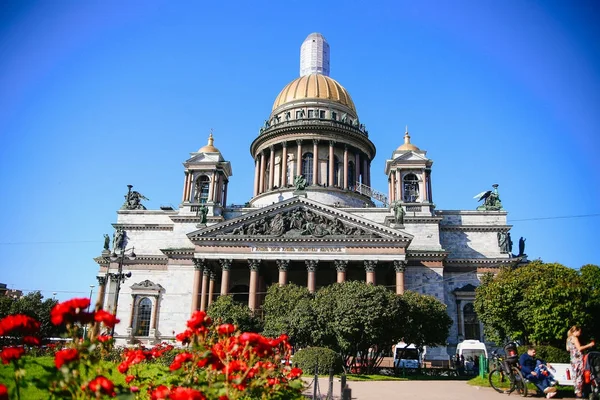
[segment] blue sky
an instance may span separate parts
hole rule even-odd
[[[180,204],[184,176],[182,162],[206,142],[210,128],[214,128],[215,144],[234,167],[227,200],[240,205],[252,197],[253,169],[249,148],[280,90],[299,75],[299,48],[310,32],[321,32],[331,45],[331,76],[348,89],[378,151],[372,166],[372,187],[387,192],[384,162],[401,143],[405,125],[409,125],[412,141],[433,159],[433,197],[438,209],[476,209],[475,195],[497,183],[515,241],[525,236],[528,256],[577,268],[586,263],[600,264],[599,237],[600,129],[600,30],[598,4],[593,1],[372,1],[368,2],[304,1],[267,2],[131,1],[52,1],[3,1],[0,12],[0,206],[3,212],[0,228],[0,281],[15,289],[40,290],[47,297],[87,296],[98,269],[93,260],[102,250],[103,234],[111,232],[128,183],[149,198],[147,208]]]

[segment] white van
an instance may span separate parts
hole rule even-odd
[[[477,340],[465,340],[457,344],[456,352],[459,357],[463,356],[465,360],[469,359],[473,360],[483,354],[488,359],[488,353],[485,344]]]
[[[394,346],[394,352],[393,359],[394,367],[399,368],[420,368],[424,354],[413,344],[408,344],[404,342],[400,342]]]

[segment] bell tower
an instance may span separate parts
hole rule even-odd
[[[229,161],[225,161],[219,150],[213,145],[214,141],[212,129],[208,139],[208,143],[196,152],[190,154],[191,157],[183,163],[185,176],[183,188],[182,203],[182,207],[189,207],[191,212],[198,212],[204,205],[207,209],[206,216],[221,217],[222,211],[226,204],[228,183],[229,179],[232,175],[231,165]]]
[[[386,161],[385,172],[388,177],[389,201],[391,206],[398,202],[403,206],[408,215],[433,215],[434,207],[432,196],[431,179],[431,167],[434,162],[426,157],[426,152],[411,143],[408,127],[406,127],[404,138],[404,143],[393,152],[391,159]]]

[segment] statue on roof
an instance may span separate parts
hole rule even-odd
[[[104,250],[109,250],[110,240],[110,236],[108,234],[104,234]]]
[[[522,236],[519,240],[519,252],[518,256],[520,257],[525,255],[525,242],[527,240],[523,237]]]
[[[473,197],[479,201],[483,200],[483,204],[477,207],[477,210],[482,211],[498,211],[503,210],[502,204],[499,196],[497,188],[498,188],[498,183],[493,185],[493,190],[484,191]]]
[[[405,212],[400,202],[398,201],[394,203],[393,208],[394,212],[395,222],[397,224],[403,225],[404,224],[404,220]]]
[[[303,175],[297,175],[294,179],[294,185],[297,191],[301,191],[306,189],[307,183],[307,182]]]
[[[200,223],[206,223],[207,219],[207,217],[208,209],[206,205],[202,204],[202,205],[198,207],[197,212],[197,216],[200,217]]]
[[[140,202],[143,200],[150,200],[144,196],[140,193],[136,191],[131,191],[132,185],[128,185],[128,192],[125,196],[125,201],[121,208],[123,210],[146,210],[146,207]]]

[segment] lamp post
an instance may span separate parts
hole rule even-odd
[[[133,246],[131,249],[122,249],[120,254],[115,253],[113,248],[113,252],[110,256],[110,260],[114,262],[118,260],[118,268],[117,273],[109,273],[107,274],[111,279],[116,281],[115,295],[113,304],[113,312],[116,316],[117,311],[119,296],[121,285],[125,280],[127,278],[131,277],[131,272],[123,274],[123,266],[125,255],[131,260],[135,260],[136,256]],[[114,336],[115,327],[113,326],[111,329],[111,336]],[[128,255],[127,250],[132,250]]]
[[[88,311],[89,313],[89,309],[91,305],[91,301],[92,297],[93,289],[95,286],[96,285],[90,285],[89,288],[90,286],[90,290],[89,299],[90,305],[88,305]]]

